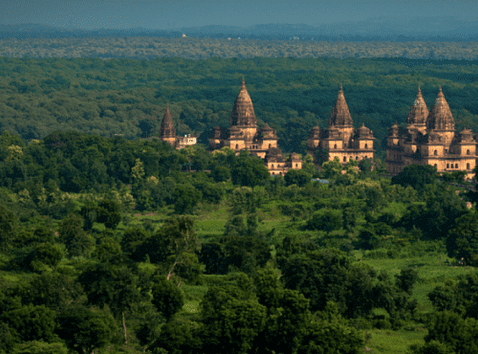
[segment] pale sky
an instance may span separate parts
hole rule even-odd
[[[469,18],[478,15],[478,0],[472,0],[302,0],[156,0],[1,0],[0,24],[13,24],[30,23],[49,24],[53,26],[72,27],[87,29],[100,28],[110,28],[123,29],[135,27],[142,27],[152,29],[169,29],[210,25],[228,25],[245,27],[257,24],[268,24],[272,23],[317,25],[345,21],[361,21],[374,17],[392,16],[402,18],[413,16],[452,16]]]

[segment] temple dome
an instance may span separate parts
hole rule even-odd
[[[266,155],[266,161],[271,162],[283,162],[284,160],[281,150],[277,148],[271,148],[267,150]]]
[[[266,123],[266,125],[259,130],[259,136],[263,138],[273,139],[277,139],[277,136],[275,130],[268,125],[268,123]]]
[[[242,85],[239,93],[235,101],[232,112],[230,120],[230,126],[236,125],[241,126],[257,126],[257,123],[251,98],[246,88],[244,79],[243,77]]]
[[[472,142],[473,140],[473,132],[470,130],[465,128],[458,134],[460,142]]]
[[[318,125],[317,125],[310,129],[309,134],[309,138],[319,138],[321,133],[321,130]]]

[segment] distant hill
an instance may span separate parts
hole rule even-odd
[[[261,39],[300,40],[353,41],[452,41],[458,42],[478,40],[478,24],[473,18],[468,19],[445,16],[439,17],[413,17],[402,19],[391,17],[383,17],[371,18],[365,21],[352,21],[327,24],[319,24],[315,26],[303,24],[263,24],[246,27],[233,26],[213,25],[198,27],[184,27],[171,30],[155,30],[140,27],[122,30],[114,29],[94,29],[90,30],[75,28],[57,27],[39,24],[0,25],[0,38],[14,37],[19,39],[23,38],[84,37],[90,38],[142,36],[175,38],[180,37],[184,34],[190,37],[203,37],[220,38],[235,37]]]
[[[434,40],[459,41],[476,40],[478,36],[478,23],[473,19],[466,19],[442,16],[444,17],[413,17],[402,19],[387,17],[371,18],[365,21],[343,22],[313,26],[304,24],[262,24],[242,28],[235,26],[210,26],[183,28],[177,30],[190,35],[203,34],[216,35],[221,33],[246,37],[252,35],[283,35],[295,37],[302,39],[312,39],[309,37],[324,38],[336,40],[347,38],[360,38],[364,40],[390,40],[394,41],[401,40]]]

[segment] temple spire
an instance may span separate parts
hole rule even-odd
[[[421,91],[420,84],[418,86],[418,90],[415,101],[410,110],[407,119],[407,125],[409,126],[413,125],[419,128],[425,129],[427,120],[429,113],[428,109],[422,95]]]
[[[244,76],[242,80],[242,85],[239,93],[235,101],[232,112],[230,120],[230,126],[236,125],[245,126],[250,126],[257,127],[257,123],[251,98],[246,88],[245,83]]]
[[[176,136],[176,132],[172,119],[169,109],[168,105],[167,104],[166,108],[161,125],[159,135],[161,137],[174,137]]]
[[[342,87],[341,83],[337,99],[330,118],[329,121],[329,127],[335,126],[344,127],[353,127],[353,123],[343,92]]]
[[[434,105],[430,113],[427,124],[427,129],[448,130],[454,130],[454,120],[451,111],[440,86],[438,94]]]

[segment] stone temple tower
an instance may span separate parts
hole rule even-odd
[[[168,142],[172,147],[176,148],[176,132],[172,119],[169,109],[167,104],[166,108],[161,125],[159,135],[159,139],[163,141]]]

